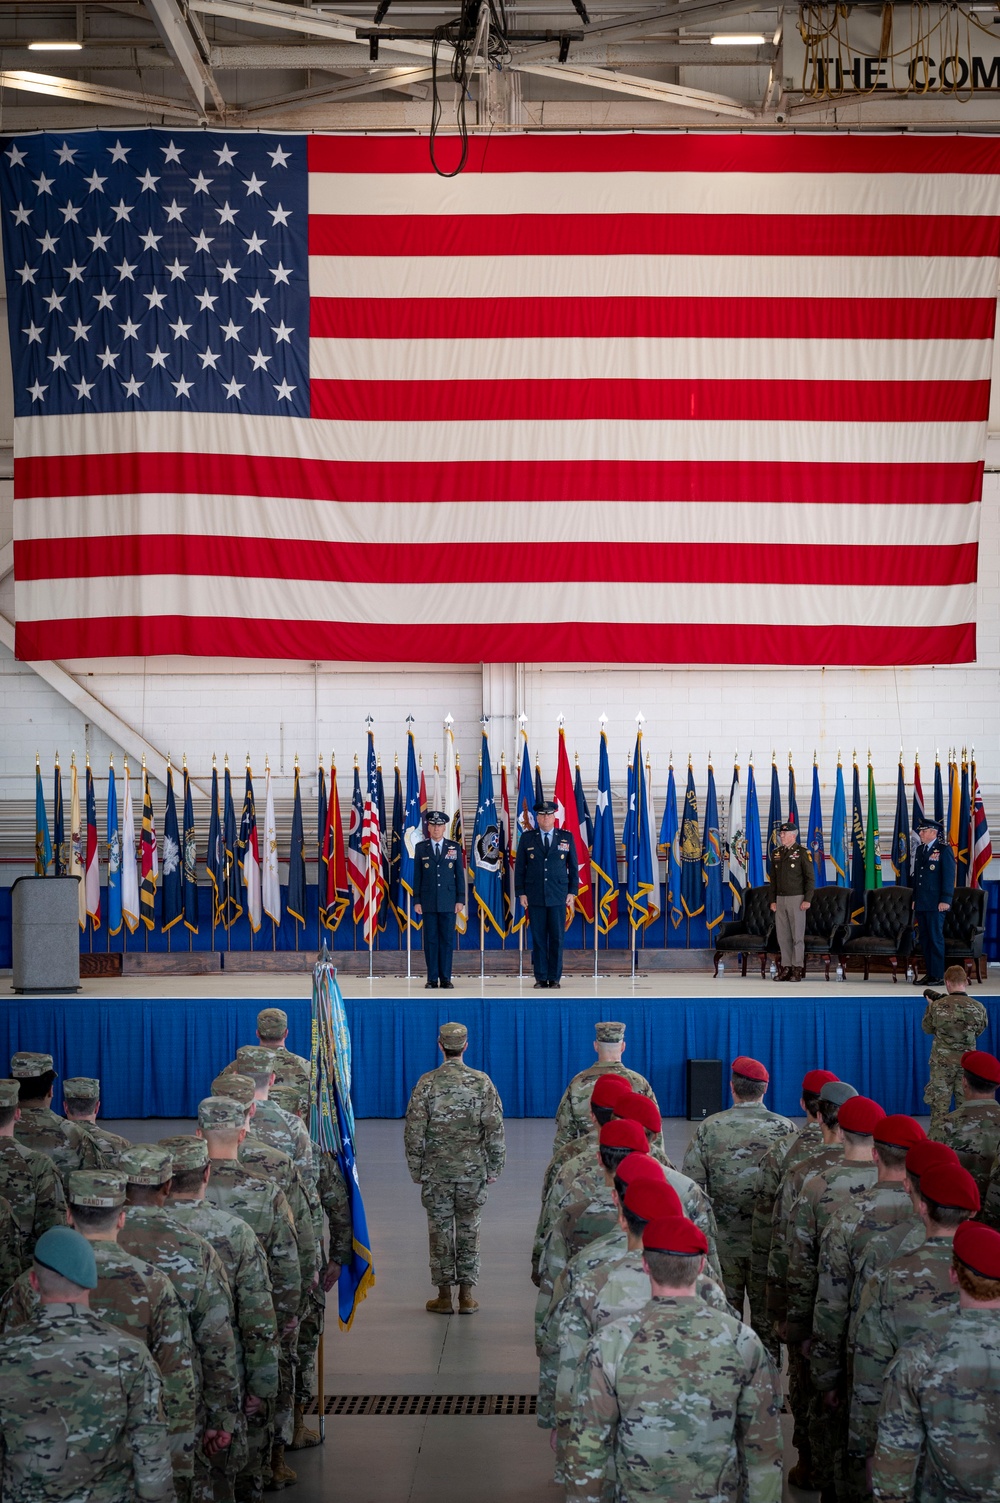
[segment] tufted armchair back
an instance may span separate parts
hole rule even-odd
[[[981,940],[984,930],[987,893],[982,889],[956,887],[950,909],[945,916],[944,937],[946,950],[972,954],[977,940]]]
[[[866,892],[864,921],[861,926],[861,934],[871,939],[886,941],[896,945],[900,944],[906,931],[910,928],[913,893],[910,887],[892,886]]]
[[[827,948],[835,943],[838,931],[848,925],[851,890],[846,888],[829,886],[815,889],[810,908],[806,915],[806,940],[821,941]]]

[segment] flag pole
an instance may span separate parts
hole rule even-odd
[[[412,945],[411,930],[411,895],[407,891],[406,904],[407,930],[407,979],[411,980],[411,949]]]

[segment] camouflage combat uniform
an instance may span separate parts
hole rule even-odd
[[[172,1503],[175,1497],[166,1432],[160,1408],[161,1382],[155,1365],[142,1345],[79,1304],[48,1303],[27,1324],[0,1338],[0,1450],[3,1454],[2,1493],[5,1503],[39,1503],[43,1499],[86,1499],[88,1503],[120,1503],[131,1498],[143,1503]]]
[[[874,1495],[884,1503],[944,1503],[955,1498],[983,1503],[997,1498],[1000,1481],[1000,1321],[997,1310],[973,1307],[954,1311],[946,1322],[902,1349],[888,1370],[879,1418],[874,1467]]]
[[[941,1142],[952,1148],[958,1156],[960,1163],[975,1179],[981,1198],[985,1201],[991,1170],[1000,1145],[1000,1104],[995,1100],[960,1100],[956,1109],[947,1116],[934,1135]]]
[[[755,1184],[751,1231],[751,1279],[753,1287],[766,1293],[768,1267],[771,1249],[774,1214],[784,1180],[791,1171],[822,1147],[822,1133],[818,1123],[807,1121],[792,1139],[782,1138],[767,1152],[760,1163]]]
[[[0,1194],[9,1204],[20,1234],[22,1267],[27,1266],[37,1240],[50,1227],[65,1224],[65,1198],[61,1182],[50,1159],[25,1148],[12,1138],[0,1138]]]
[[[924,1100],[931,1108],[930,1136],[937,1137],[951,1108],[953,1093],[957,1103],[962,1101],[963,1072],[960,1062],[962,1054],[976,1048],[976,1039],[988,1028],[988,1017],[983,1004],[964,993],[944,994],[936,1000],[928,1000],[922,1022],[922,1030],[933,1037],[930,1059],[930,1078],[924,1093]]]
[[[69,1124],[48,1107],[27,1107],[21,1106],[19,1119],[14,1123],[14,1139],[24,1147],[32,1151],[42,1153],[52,1161],[64,1182],[67,1174],[78,1166],[74,1163],[69,1137]]]
[[[553,1157],[569,1142],[590,1132],[593,1126],[590,1103],[594,1085],[601,1076],[615,1074],[627,1080],[634,1091],[655,1101],[655,1095],[651,1085],[642,1075],[629,1069],[619,1062],[610,1061],[595,1063],[573,1077],[562,1096],[555,1116],[556,1130],[553,1148]]]
[[[603,1503],[608,1463],[613,1459],[618,1503],[662,1498],[681,1503],[779,1503],[782,1489],[782,1452],[778,1413],[781,1405],[775,1369],[754,1331],[696,1298],[655,1297],[641,1310],[637,1327],[634,1315],[601,1327],[587,1347],[582,1360],[565,1460],[566,1503]]]
[[[11,1206],[7,1200],[0,1196],[0,1292],[5,1291],[17,1278],[25,1266],[22,1250],[22,1240],[20,1231]]]
[[[262,1046],[270,1051],[274,1057],[275,1085],[292,1084],[309,1086],[311,1071],[310,1062],[303,1057],[290,1052],[282,1045],[275,1045],[262,1040]],[[238,1061],[234,1060],[224,1068],[222,1074],[240,1073]]]
[[[506,1163],[502,1105],[495,1087],[486,1074],[470,1069],[459,1057],[446,1059],[438,1068],[421,1076],[414,1088],[407,1107],[404,1129],[404,1146],[411,1179],[421,1185],[421,1201],[428,1217],[431,1282],[439,1287],[451,1284],[473,1286],[479,1281],[479,1233],[482,1208],[487,1198],[487,1180],[498,1177]]]
[[[958,1290],[951,1284],[952,1238],[940,1236],[924,1240],[918,1247],[890,1261],[874,1274],[863,1290],[856,1323],[849,1436],[849,1450],[858,1455],[872,1455],[875,1447],[877,1419],[887,1368],[896,1352],[912,1338],[928,1330],[939,1330],[950,1321],[959,1304]]]
[[[189,1497],[194,1468],[196,1417],[196,1394],[194,1376],[194,1350],[187,1321],[169,1280],[153,1266],[127,1254],[113,1242],[97,1241],[91,1243],[97,1264],[98,1285],[91,1293],[91,1311],[100,1319],[144,1343],[160,1372],[170,1455],[178,1497]],[[42,1308],[25,1272],[7,1292],[0,1306],[0,1329],[5,1335],[36,1320]]]
[[[765,1290],[757,1286],[752,1277],[752,1225],[758,1173],[764,1157],[780,1143],[790,1140],[797,1130],[789,1119],[769,1111],[761,1102],[737,1104],[700,1122],[683,1161],[682,1170],[703,1187],[711,1202],[718,1226],[720,1264],[729,1303],[742,1315],[745,1296],[749,1296],[751,1324],[765,1345],[776,1354],[778,1348],[771,1323],[766,1317]]]
[[[128,1140],[94,1123],[87,1121],[70,1121],[67,1125],[67,1159],[71,1161],[73,1170],[79,1169],[89,1171],[112,1170],[116,1167],[120,1155],[132,1146]]]
[[[806,1182],[813,1176],[841,1160],[843,1156],[843,1144],[822,1145],[784,1171],[774,1205],[767,1273],[766,1292],[767,1307],[769,1314],[776,1323],[784,1322],[787,1316],[788,1232],[790,1220],[796,1204]]]

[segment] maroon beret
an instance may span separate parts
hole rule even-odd
[[[931,1166],[940,1163],[959,1166],[958,1154],[948,1146],[929,1139],[923,1139],[908,1150],[905,1161],[906,1171],[912,1175],[921,1176],[929,1170]]]
[[[875,1125],[874,1134],[875,1142],[909,1149],[918,1143],[926,1140],[926,1135],[922,1127],[912,1118],[905,1115],[897,1114],[886,1116]]]
[[[662,1166],[649,1155],[648,1151],[630,1153],[618,1166],[615,1172],[616,1178],[627,1186],[639,1179],[648,1179],[658,1182],[666,1183]]]
[[[824,1084],[835,1082],[839,1079],[833,1072],[821,1069],[816,1069],[808,1071],[803,1079],[802,1086],[803,1093],[818,1095]]]
[[[1000,1280],[1000,1233],[979,1222],[967,1221],[956,1229],[953,1245],[954,1254],[970,1271],[990,1280]]]
[[[977,1076],[1000,1086],[1000,1060],[991,1054],[981,1051],[968,1051],[962,1055],[960,1063],[962,1068]]]
[[[648,1142],[645,1132],[637,1122],[619,1120],[615,1119],[600,1129],[599,1140],[601,1147],[616,1148],[626,1148],[634,1152],[644,1153],[648,1152]]]
[[[640,1093],[633,1092],[626,1096],[619,1097],[612,1108],[616,1117],[637,1122],[648,1132],[659,1132],[662,1127],[661,1115],[655,1102]]]
[[[884,1119],[886,1114],[881,1106],[870,1098],[859,1095],[851,1098],[840,1106],[838,1113],[838,1123],[843,1130],[862,1135],[872,1135],[878,1123]]]
[[[732,1073],[751,1080],[765,1083],[769,1082],[769,1074],[764,1065],[751,1057],[740,1056],[732,1061]]]
[[[708,1253],[708,1244],[705,1235],[696,1225],[683,1216],[660,1217],[648,1223],[643,1233],[643,1245],[647,1250],[684,1255],[694,1255]]]
[[[978,1212],[981,1206],[980,1195],[975,1181],[969,1172],[957,1164],[937,1163],[932,1165],[920,1176],[920,1193],[922,1198],[931,1200],[942,1206]]]
[[[639,1178],[626,1188],[624,1199],[624,1207],[634,1215],[648,1222],[669,1217],[683,1217],[683,1207],[676,1192],[665,1180],[658,1182],[650,1178]]]
[[[598,1077],[593,1087],[591,1095],[591,1105],[599,1107],[612,1108],[617,1100],[622,1096],[632,1094],[631,1085],[625,1077],[612,1073],[607,1073]]]

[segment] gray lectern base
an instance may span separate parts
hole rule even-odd
[[[12,910],[13,990],[18,993],[45,992],[74,992],[80,990],[78,895],[79,878],[75,877],[33,877],[19,877],[12,886]]]

